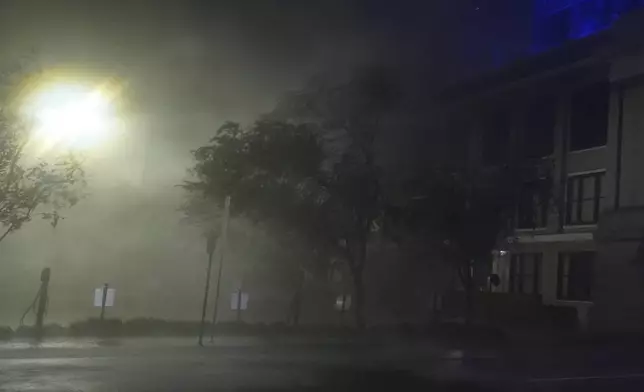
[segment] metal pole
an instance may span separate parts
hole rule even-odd
[[[220,260],[218,268],[218,272],[216,282],[216,288],[213,313],[213,321],[212,321],[210,337],[211,343],[214,339],[214,330],[217,318],[218,312],[218,306],[220,294],[221,279],[223,266],[223,257],[220,257]]]
[[[209,250],[209,255],[206,280],[205,289],[202,307],[202,311],[198,342],[200,346],[203,346],[203,338],[205,327],[205,323],[207,304],[209,292],[212,264],[214,248]],[[211,241],[211,239],[208,240]]]
[[[108,283],[105,283],[103,288],[101,310],[100,317],[101,323],[104,319],[106,305],[106,301],[108,289]]]
[[[243,281],[243,277],[240,283],[240,284],[237,295],[237,307],[236,320],[238,323],[241,322],[242,308],[242,297]]]
[[[242,320],[242,301],[244,285],[246,273],[246,267],[243,266],[237,295],[237,306],[236,320],[239,324]],[[253,249],[254,239],[254,235],[253,237],[254,231],[250,230],[247,237],[248,241],[248,250]]]
[[[45,314],[48,301],[48,286],[50,278],[51,272],[50,268],[44,268],[41,273],[41,286],[37,311],[36,324],[36,328],[35,335],[36,339],[41,340],[44,334],[43,324],[44,320],[44,314]]]
[[[214,333],[215,325],[217,321],[219,300],[220,294],[222,270],[223,270],[224,257],[227,249],[228,227],[230,211],[231,196],[226,196],[224,206],[224,211],[222,225],[222,239],[217,279],[217,283],[214,304],[213,315],[210,338],[211,342],[214,340]]]

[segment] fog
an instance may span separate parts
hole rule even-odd
[[[250,13],[242,7],[198,7],[178,2],[139,2],[123,7],[75,2],[35,3],[30,4],[3,3],[1,26],[6,63],[34,51],[42,67],[62,68],[71,77],[88,73],[97,79],[114,78],[126,82],[135,104],[125,132],[107,147],[87,152],[88,196],[77,207],[63,212],[65,218],[56,229],[36,219],[0,244],[0,324],[15,325],[37,291],[40,271],[45,265],[53,268],[48,321],[65,322],[99,314],[92,306],[93,289],[107,282],[117,289],[117,304],[107,315],[117,317],[147,316],[180,319],[198,319],[206,261],[205,242],[200,230],[183,222],[180,208],[184,194],[176,186],[184,179],[191,160],[190,150],[206,142],[224,120],[250,122],[258,114],[270,109],[281,92],[299,86],[306,78],[320,70],[322,58],[326,67],[345,67],[348,62],[360,61],[369,55],[364,33],[343,31],[346,8],[329,6],[317,11],[295,6],[289,14],[270,7]],[[324,28],[322,14],[312,19],[313,12],[324,12],[338,29]],[[240,264],[232,253],[230,265]]]
[[[298,2],[141,2],[37,2],[2,2],[0,6],[0,40],[5,64],[33,50],[42,67],[63,69],[71,76],[88,73],[97,79],[113,77],[125,84],[134,106],[125,132],[99,151],[87,153],[88,195],[78,206],[63,212],[65,218],[56,229],[37,219],[0,243],[0,324],[15,325],[37,291],[40,271],[45,265],[53,268],[48,321],[65,322],[99,314],[92,306],[93,289],[107,282],[117,289],[116,306],[108,311],[111,317],[147,316],[180,319],[198,319],[206,262],[205,241],[199,229],[181,221],[182,190],[175,186],[182,182],[191,163],[190,150],[208,141],[222,122],[232,120],[247,123],[272,108],[281,93],[301,86],[307,78],[321,72],[343,72],[355,65],[373,61],[409,62],[417,69],[437,65],[419,43],[423,36],[410,40],[410,34],[426,28],[425,38],[449,25],[436,9],[420,6],[410,10],[368,6],[359,1]],[[232,266],[257,256],[233,251],[230,257]],[[442,42],[442,55],[459,57]],[[232,274],[223,279],[233,281]]]

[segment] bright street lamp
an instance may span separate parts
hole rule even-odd
[[[26,103],[25,108],[26,114],[31,120],[33,126],[31,139],[45,150],[56,148],[76,150],[85,150],[100,146],[108,140],[111,132],[116,125],[117,118],[113,103],[107,93],[99,88],[94,88],[79,84],[70,84],[60,83],[47,86],[35,92]]]

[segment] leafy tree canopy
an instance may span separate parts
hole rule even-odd
[[[9,91],[22,83],[29,76],[25,64],[0,74],[0,82],[2,89],[0,108],[0,224],[3,230],[0,234],[0,241],[19,229],[36,215],[48,220],[55,227],[62,218],[59,214],[60,209],[73,206],[82,198],[85,184],[85,175],[78,157],[68,152],[37,158],[29,144],[33,142],[30,126],[20,116]]]

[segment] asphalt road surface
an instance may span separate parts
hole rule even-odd
[[[156,339],[88,341],[53,341],[38,345],[21,342],[0,344],[0,391],[209,391],[232,390],[250,391],[297,390],[398,390],[465,391],[504,390],[531,391],[617,391],[644,390],[644,375],[635,359],[624,359],[619,351],[579,352],[503,353],[481,350],[467,352],[445,348],[426,342],[386,342],[353,343],[329,341],[315,343],[222,338],[206,348],[197,347],[193,339]]]

